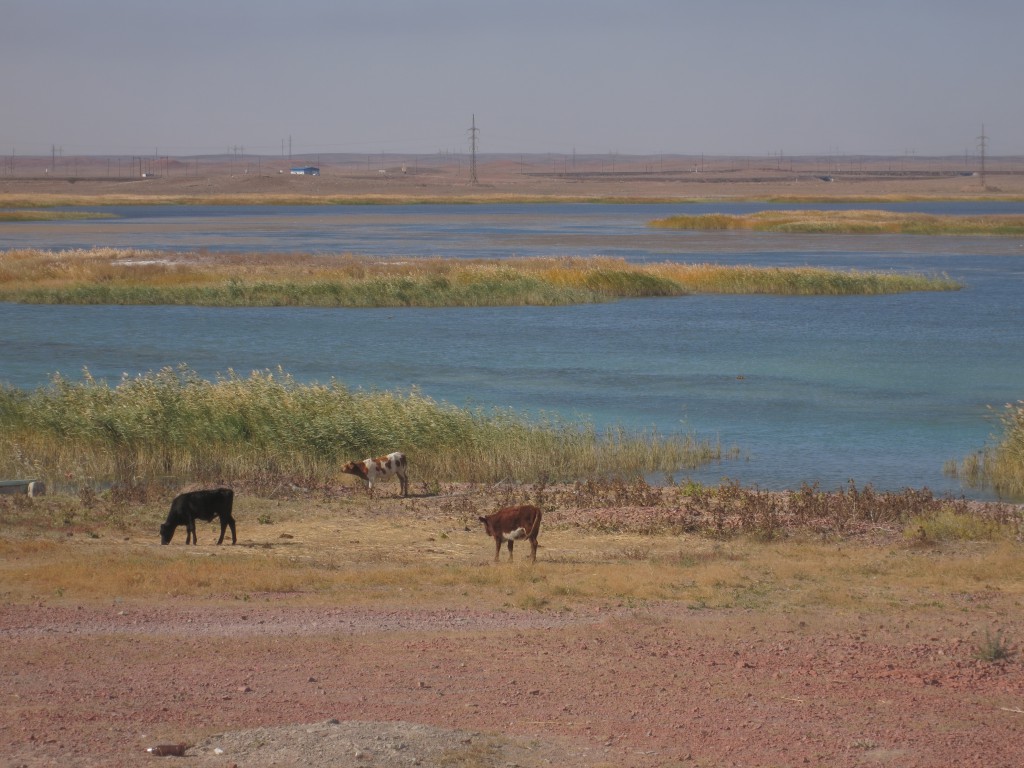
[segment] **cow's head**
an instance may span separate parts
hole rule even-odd
[[[169,523],[165,523],[160,526],[161,545],[166,545],[170,543],[173,537],[176,528],[177,527]]]
[[[366,480],[368,476],[367,469],[363,461],[356,462],[354,461],[350,461],[341,467],[341,472],[347,474],[351,474]]]

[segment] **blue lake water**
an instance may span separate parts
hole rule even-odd
[[[489,205],[368,207],[135,207],[103,209],[118,215],[114,220],[0,225],[0,248],[72,248],[101,246],[209,251],[344,252],[406,258],[419,256],[608,255],[635,261],[680,261],[941,273],[966,283],[963,291],[875,297],[820,298],[701,296],[558,308],[411,309],[238,309],[159,307],[59,307],[0,304],[0,382],[22,388],[44,386],[55,371],[77,379],[83,368],[108,381],[185,362],[202,375],[282,368],[300,381],[337,379],[352,387],[386,389],[418,387],[425,395],[459,405],[510,406],[526,414],[553,413],[605,425],[689,432],[740,448],[741,458],[679,475],[713,483],[725,476],[765,488],[785,488],[816,481],[830,489],[852,480],[884,489],[927,486],[935,491],[987,498],[943,475],[942,465],[981,449],[1000,428],[990,410],[1024,397],[1024,243],[1014,239],[883,236],[804,236],[656,231],[646,227],[648,220],[678,212],[742,212],[780,206],[722,203],[695,205]],[[949,214],[1024,213],[1023,204],[927,203],[884,207]]]

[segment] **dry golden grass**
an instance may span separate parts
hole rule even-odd
[[[1024,563],[1020,543],[1003,531],[983,540],[924,541],[895,530],[876,540],[823,538],[796,534],[769,543],[740,536],[722,540],[698,534],[636,534],[579,527],[557,507],[546,513],[537,565],[531,564],[520,546],[511,565],[503,548],[500,564],[492,564],[494,545],[475,518],[499,504],[487,489],[400,500],[388,484],[371,500],[361,490],[340,499],[271,500],[241,496],[235,506],[240,536],[238,546],[214,546],[218,530],[212,525],[199,524],[200,546],[158,545],[157,527],[165,515],[165,503],[140,504],[116,526],[83,513],[71,523],[38,528],[48,505],[61,503],[65,520],[69,502],[33,500],[0,506],[5,533],[0,540],[0,578],[6,600],[149,600],[179,597],[215,601],[254,600],[277,593],[316,604],[499,607],[571,611],[595,604],[642,604],[649,601],[677,602],[691,609],[740,608],[781,612],[811,610],[887,612],[926,607],[955,608],[959,595],[982,593],[1014,604],[1024,598]]]

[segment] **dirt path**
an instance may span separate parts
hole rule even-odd
[[[277,596],[242,605],[194,605],[170,598],[158,605],[8,605],[0,609],[0,632],[5,659],[0,677],[0,753],[6,766],[137,765],[155,743],[186,742],[194,746],[172,764],[200,766],[428,766],[664,766],[774,765],[1019,766],[1024,760],[1024,672],[1017,662],[982,662],[973,657],[978,640],[965,618],[917,611],[912,620],[819,614],[772,616],[752,612],[691,610],[677,604],[554,612],[506,610],[440,610],[308,607]],[[1006,634],[1021,636],[1024,620],[1010,618]]]

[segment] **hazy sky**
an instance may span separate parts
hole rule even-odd
[[[388,0],[0,0],[0,154],[48,154],[55,144],[66,154],[202,154],[243,147],[246,154],[279,155],[291,136],[292,152],[468,152],[468,128],[475,113],[480,152],[783,154],[975,154],[983,123],[992,155],[1024,154],[1024,3],[1020,0]]]

